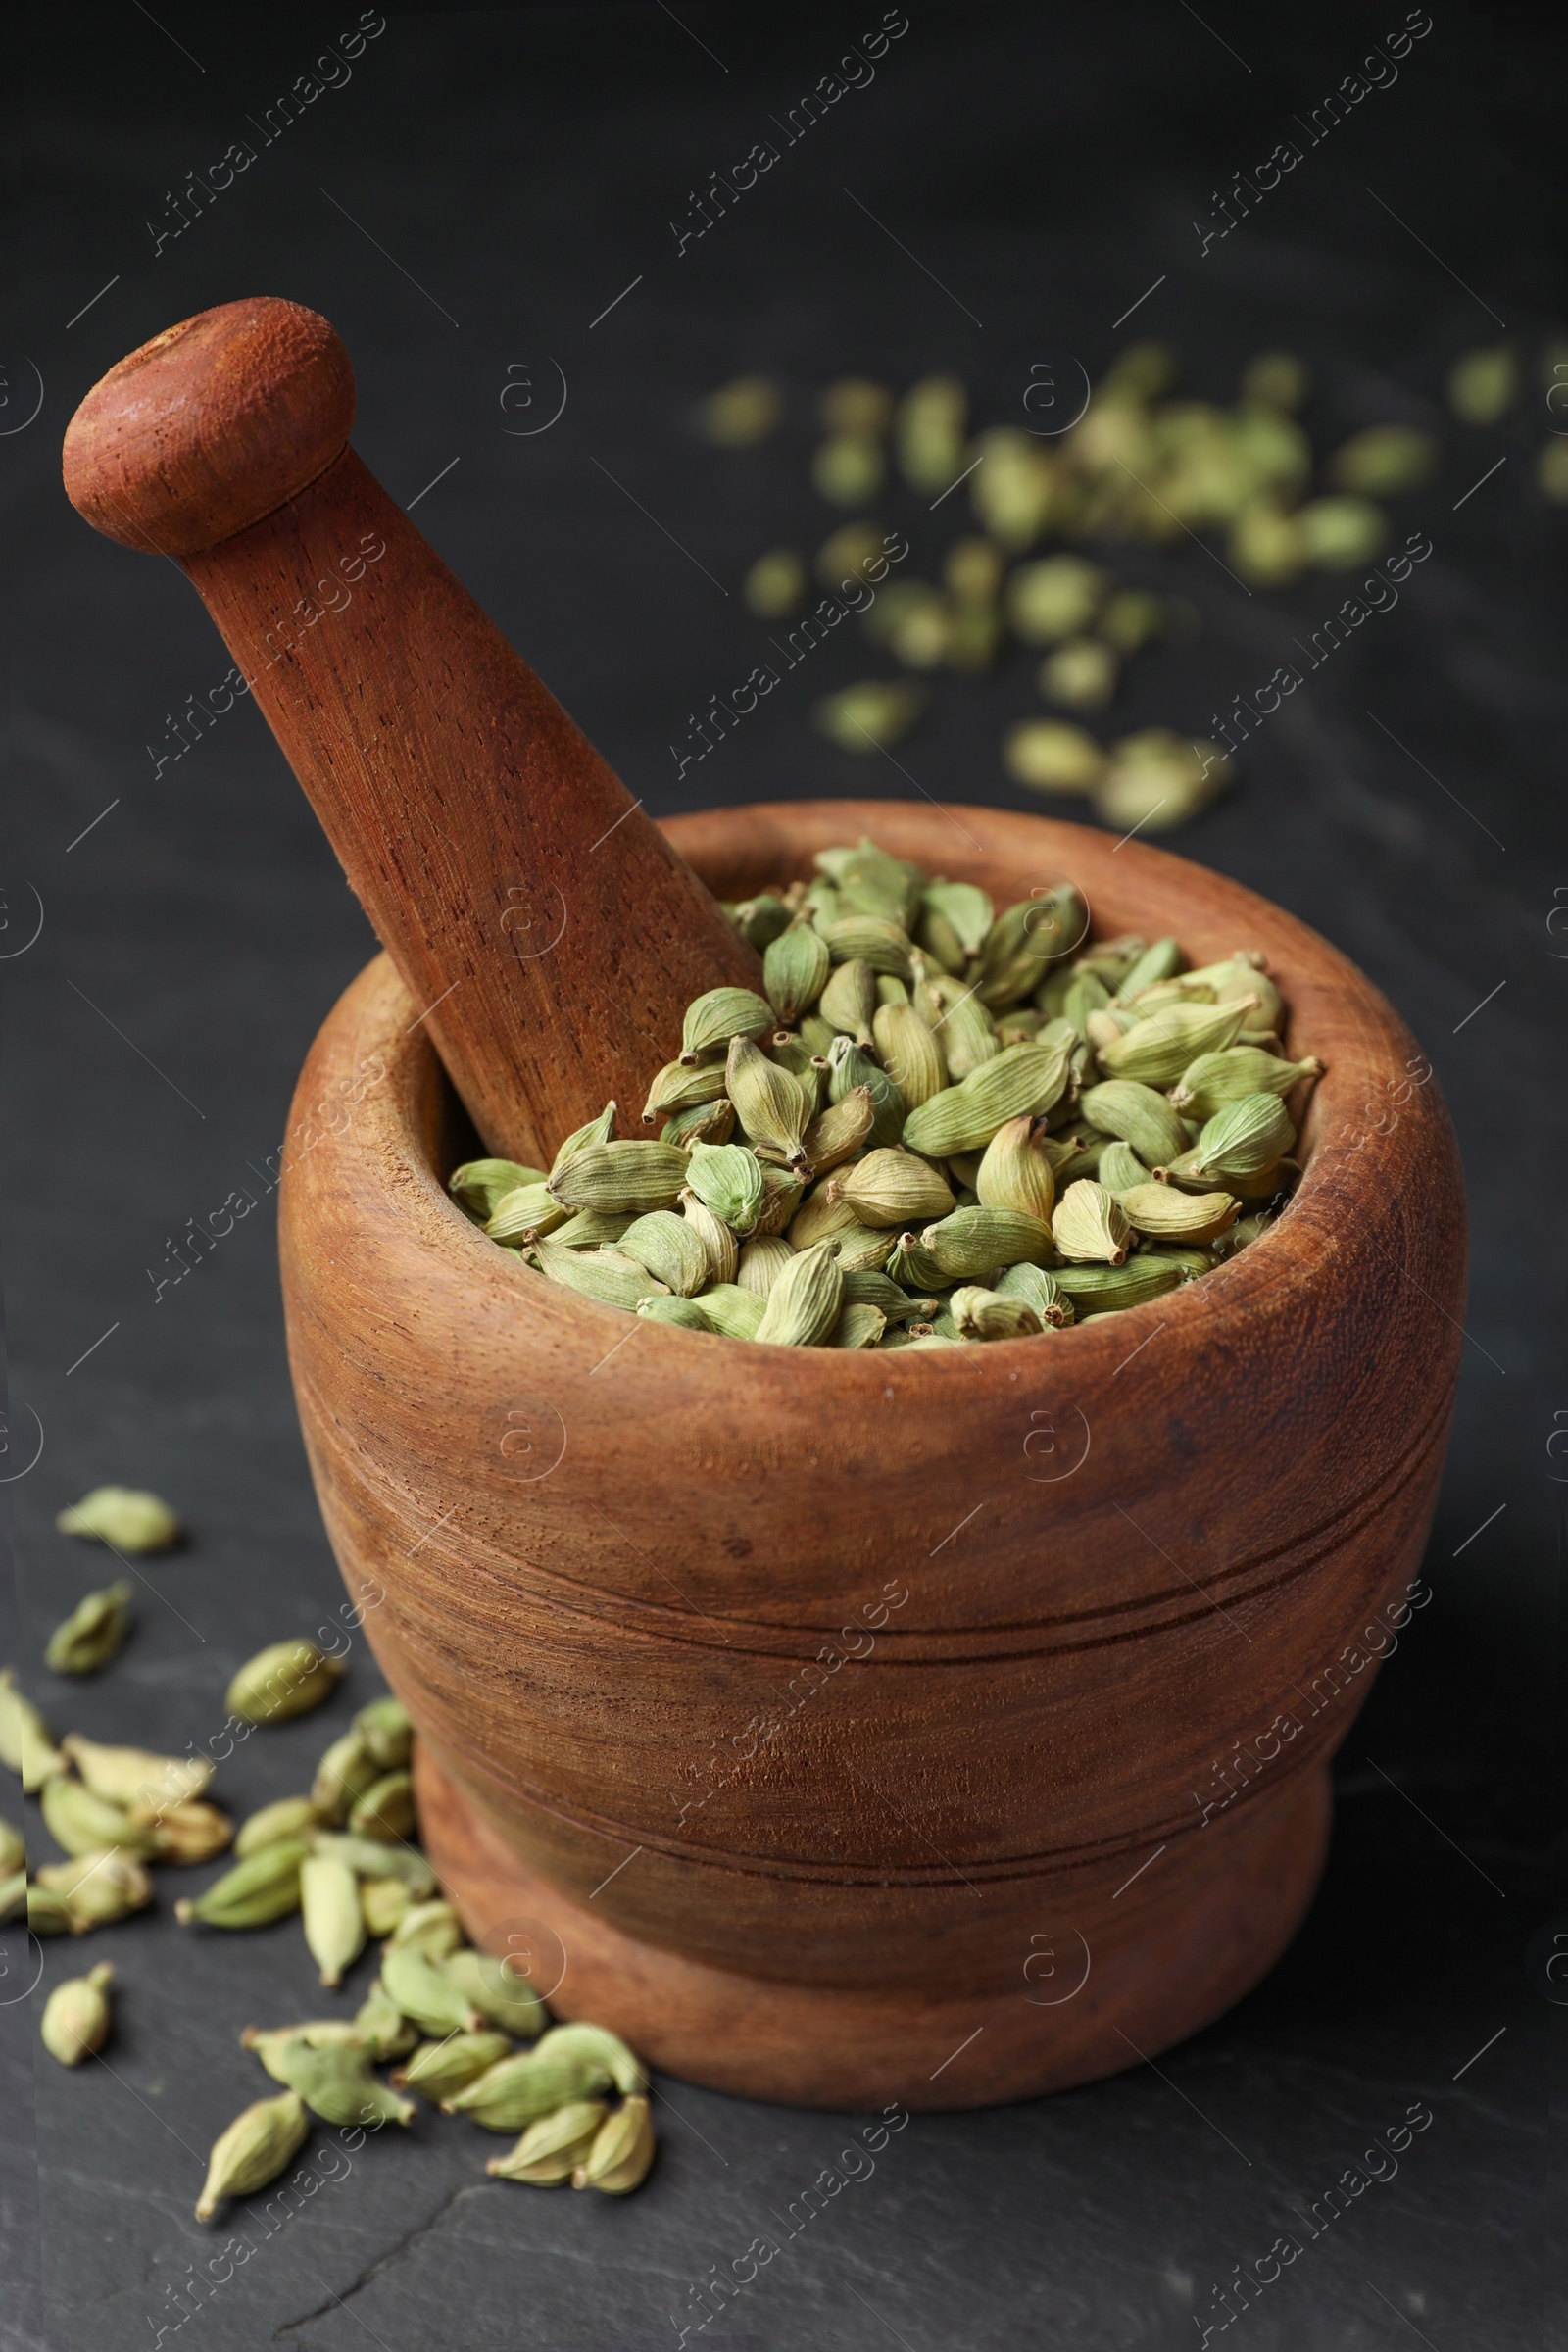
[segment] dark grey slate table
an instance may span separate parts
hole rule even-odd
[[[227,663],[175,570],[94,539],[59,492],[60,432],[88,382],[145,335],[207,304],[265,289],[320,307],[356,356],[363,453],[656,811],[695,801],[911,789],[900,773],[824,748],[808,703],[868,664],[835,642],[676,789],[669,742],[761,653],[735,588],[755,552],[832,519],[802,488],[810,388],[834,373],[956,369],[995,416],[1009,360],[1068,351],[1098,373],[1132,332],[1171,337],[1198,394],[1225,398],[1250,350],[1284,340],[1311,361],[1319,442],[1387,415],[1430,423],[1447,359],[1505,327],[1535,354],[1555,326],[1545,169],[1562,63],[1537,16],[1449,12],[1235,232],[1202,248],[1214,197],[1353,70],[1383,24],[1357,11],[1260,25],[1250,11],[910,8],[908,32],[704,238],[677,249],[695,190],[746,154],[880,12],[596,9],[397,15],[295,122],[265,137],[270,105],[345,27],[318,12],[230,22],[172,6],[35,20],[1,423],[12,569],[5,1260],[18,1658],[63,1723],[176,1749],[217,1730],[226,1676],[261,1642],[315,1623],[339,1593],[306,1476],[284,1371],[270,1200],[155,1304],[171,1243],[236,1186],[263,1184],[311,1033],[373,944],[282,760],[248,706],[159,770],[169,720]],[[912,2122],[706,2332],[711,2342],[796,2348],[1192,2345],[1225,2316],[1214,2290],[1290,2232],[1303,2253],[1232,2326],[1241,2345],[1508,2352],[1564,2340],[1548,2135],[1562,2046],[1534,1936],[1567,1909],[1552,1860],[1560,1817],[1557,1511],[1562,1486],[1561,1051],[1568,860],[1561,806],[1561,521],[1533,491],[1534,454],[1553,422],[1540,388],[1503,427],[1445,431],[1445,471],[1410,507],[1435,551],[1397,609],[1364,628],[1247,749],[1243,784],[1175,845],[1281,900],[1359,959],[1420,1034],[1461,1130],[1476,1226],[1459,1422],[1426,1571],[1435,1590],[1340,1757],[1338,1828],[1322,1895],[1285,1961],[1230,2017],[1151,2068],[1048,2102]],[[434,2119],[319,2168],[319,2189],[205,2303],[180,2290],[213,2246],[189,2216],[209,2140],[258,2084],[235,2034],[319,2006],[296,1928],[199,1941],[161,1909],[96,1939],[122,1980],[107,2061],[68,2075],[34,2050],[37,2002],[89,1946],[30,1955],[13,1935],[5,1955],[7,2345],[108,2352],[160,2343],[478,2352],[673,2345],[694,2294],[837,2156],[858,2121],[756,2107],[664,2082],[659,2174],[625,2206],[486,2182],[481,2135]],[[1110,560],[1192,600],[1201,632],[1134,672],[1125,718],[1194,727],[1275,665],[1334,600],[1323,580],[1251,599],[1197,545]],[[52,1530],[59,1504],[102,1479],[153,1485],[188,1514],[190,1547],[149,1564],[134,1638],[111,1673],[69,1690],[36,1668],[43,1636],[102,1566]],[[949,683],[900,758],[921,791],[1017,807],[995,747],[1033,690],[1018,658],[984,690]],[[237,1812],[293,1788],[374,1681],[364,1654],[325,1714],[254,1740],[219,1781]],[[752,367],[792,387],[787,449],[719,458],[689,430],[695,396]],[[1308,2241],[1300,2217],[1414,2101],[1434,2118],[1388,2178]],[[495,371],[514,359],[564,371],[565,414],[531,439],[500,429]],[[176,235],[178,191],[240,139],[256,162]],[[901,493],[894,503],[924,574],[966,518]]]

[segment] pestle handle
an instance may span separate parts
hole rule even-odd
[[[156,337],[115,367],[81,402],[64,441],[65,487],[79,513],[113,540],[176,559],[195,584],[309,798],[489,1151],[547,1165],[555,1139],[615,1098],[634,1122],[654,1069],[677,1051],[683,1007],[717,983],[759,986],[759,960],[618,778],[348,446],[355,391],[348,354],[327,321],[298,305],[264,297],[204,312]]]

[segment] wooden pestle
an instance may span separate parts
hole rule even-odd
[[[612,1095],[634,1122],[655,1068],[678,1052],[684,1004],[714,984],[760,985],[759,959],[586,738],[347,445],[356,397],[348,352],[325,319],[297,304],[265,297],[207,310],[157,336],[118,364],[85,397],[65,435],[64,483],[75,508],[111,539],[176,559],[195,584],[329,837],[489,1151],[547,1165],[557,1137],[540,1132],[547,1102],[563,1127],[590,1118]]]

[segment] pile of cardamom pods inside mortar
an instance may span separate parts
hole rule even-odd
[[[618,1136],[616,1103],[564,1140],[548,1171],[491,1157],[458,1167],[448,1186],[466,1212],[547,1280],[650,1320],[760,1343],[853,1348],[934,1348],[1044,1334],[1142,1303],[1203,1274],[1263,1232],[1299,1176],[1287,1099],[1324,1066],[1286,1053],[1286,1007],[1258,954],[1245,950],[1194,970],[1174,938],[1091,940],[1088,907],[1067,882],[1001,909],[975,884],[934,878],[865,840],[817,854],[817,876],[727,907],[733,922],[763,956],[764,993],[716,987],[688,1005],[678,1055],[653,1075],[637,1135]]]

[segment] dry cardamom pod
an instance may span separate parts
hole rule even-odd
[[[1020,1261],[1044,1264],[1052,1250],[1052,1230],[1041,1220],[1021,1210],[977,1204],[956,1209],[939,1222],[927,1226],[919,1236],[922,1248],[940,1271],[942,1282],[971,1281]]]
[[[861,1087],[869,1094],[873,1107],[873,1122],[866,1141],[876,1148],[899,1143],[905,1127],[904,1100],[890,1077],[848,1035],[835,1036],[828,1052],[828,1101],[837,1106]]]
[[[649,2100],[634,2095],[603,2123],[587,2155],[571,2173],[573,2189],[591,2188],[607,2194],[625,2194],[639,2186],[649,2172],[657,2149]]]
[[[248,1817],[236,1834],[232,1849],[237,1859],[247,1856],[260,1848],[286,1838],[306,1839],[321,1823],[323,1816],[311,1797],[295,1796],[276,1800]]]
[[[868,1087],[857,1086],[811,1120],[803,1139],[809,1168],[821,1175],[853,1156],[866,1142],[875,1123],[875,1106]]]
[[[199,2221],[211,2220],[225,2197],[248,2194],[268,2184],[288,2165],[309,2133],[310,2124],[304,2101],[292,2090],[247,2107],[213,2144],[203,2192],[194,2212]]]
[[[1119,1267],[1127,1258],[1132,1240],[1132,1230],[1126,1210],[1108,1191],[1093,1179],[1077,1179],[1067,1187],[1057,1206],[1054,1227],[1054,1242],[1062,1259],[1075,1262],[1101,1262]]]
[[[691,1066],[679,1059],[664,1065],[654,1077],[641,1115],[643,1124],[650,1125],[678,1113],[711,1105],[725,1094],[723,1063]]]
[[[1245,997],[1225,1005],[1170,1004],[1155,1011],[1099,1048],[1101,1061],[1109,1076],[1139,1081],[1152,1087],[1172,1086],[1198,1055],[1229,1047],[1241,1032],[1254,1001]]]
[[[765,1189],[762,1168],[755,1153],[744,1146],[732,1144],[720,1146],[694,1143],[689,1157],[687,1187],[717,1219],[737,1235],[751,1232],[760,1212]]]
[[[591,2097],[611,2086],[609,2070],[596,2060],[571,2052],[550,2057],[537,2050],[503,2059],[472,2082],[440,2102],[444,2112],[466,2114],[488,2131],[515,2132],[542,2116],[553,2114],[568,2101]]]
[[[1172,1185],[1147,1182],[1116,1195],[1119,1205],[1136,1232],[1156,1240],[1198,1244],[1210,1242],[1233,1225],[1239,1212],[1237,1200],[1227,1192],[1187,1193]]]
[[[154,1841],[148,1826],[134,1822],[126,1809],[92,1794],[81,1784],[62,1775],[47,1780],[40,1793],[41,1811],[52,1838],[68,1854],[81,1855],[116,1846],[131,1853],[144,1854],[151,1852]]]
[[[368,1702],[358,1711],[352,1728],[363,1738],[376,1763],[385,1771],[410,1763],[413,1743],[413,1725],[407,1710],[396,1696],[389,1693]]]
[[[253,1724],[276,1723],[310,1712],[331,1694],[345,1670],[345,1658],[326,1655],[308,1640],[272,1643],[246,1662],[231,1679],[224,1701],[229,1712]]]
[[[44,1663],[54,1672],[80,1677],[98,1672],[118,1653],[128,1632],[134,1588],[128,1580],[117,1580],[111,1587],[84,1595],[73,1612],[52,1634],[44,1651]]]
[[[929,1162],[906,1151],[885,1149],[872,1151],[829,1180],[827,1199],[849,1206],[857,1222],[872,1227],[906,1226],[918,1219],[941,1218],[955,1206],[954,1195],[941,1175]]]
[[[835,1032],[851,1036],[866,1052],[873,1045],[873,1023],[878,1004],[877,977],[870,964],[857,957],[838,964],[820,994],[819,1016],[830,1024]]]
[[[704,1305],[694,1298],[662,1294],[646,1298],[639,1302],[636,1312],[641,1319],[706,1334],[712,1330]]]
[[[642,1139],[622,1139],[586,1145],[552,1175],[549,1188],[554,1198],[565,1206],[613,1213],[639,1214],[653,1209],[671,1206],[688,1179],[688,1156],[675,1146]]]
[[[525,1247],[545,1235],[553,1234],[566,1222],[570,1212],[555,1199],[546,1183],[541,1181],[504,1195],[483,1228],[488,1238],[506,1247]]]
[[[1188,1148],[1188,1135],[1173,1105],[1152,1087],[1124,1078],[1102,1082],[1084,1091],[1079,1106],[1083,1116],[1099,1132],[1126,1142],[1150,1169],[1166,1163]]]
[[[368,2054],[363,2047],[347,2043],[316,2046],[299,2034],[285,2037],[269,2048],[265,2062],[273,2078],[286,2083],[321,2121],[345,2129],[354,2127],[372,2128],[390,2122],[406,2127],[416,2113],[415,2102],[381,2082],[370,2070]]]
[[[844,1306],[866,1304],[876,1307],[890,1324],[906,1322],[919,1315],[929,1315],[937,1310],[936,1298],[913,1297],[880,1270],[869,1269],[845,1272]]]
[[[764,1313],[755,1336],[759,1342],[792,1346],[815,1346],[825,1343],[837,1322],[842,1304],[843,1278],[830,1243],[808,1248],[795,1256],[790,1266],[781,1273],[767,1298]]]
[[[198,1922],[222,1929],[244,1929],[266,1925],[300,1908],[300,1873],[309,1849],[296,1838],[257,1849],[237,1862],[197,1898],[185,1898],[174,1904],[175,1916],[183,1925]]]
[[[618,1105],[612,1100],[595,1118],[572,1132],[563,1142],[556,1153],[549,1174],[552,1179],[581,1151],[592,1146],[608,1142],[613,1135]]]
[[[1083,1321],[1093,1314],[1140,1305],[1177,1288],[1187,1278],[1181,1263],[1143,1249],[1121,1264],[1065,1262],[1054,1270],[1059,1289],[1072,1301],[1077,1319]]]
[[[928,986],[938,1008],[935,1019],[929,1023],[944,1058],[950,1079],[956,1086],[971,1076],[982,1064],[997,1057],[1003,1050],[990,1012],[981,1001],[975,985],[947,975],[933,975]],[[914,1009],[924,1018],[918,986],[913,995]]]
[[[100,1962],[84,1977],[63,1981],[50,1992],[41,2021],[40,2037],[46,2050],[61,2064],[73,2068],[100,2049],[109,2034],[111,2016],[108,1988],[116,1973],[111,1963]]]
[[[705,1291],[700,1301],[700,1310],[708,1329],[731,1338],[754,1339],[764,1312],[765,1300],[763,1294],[735,1284],[714,1282]],[[794,1257],[785,1243],[786,1258]]]
[[[643,1298],[657,1294],[662,1287],[638,1262],[612,1250],[574,1250],[546,1240],[537,1243],[532,1253],[537,1269],[552,1282],[601,1303],[634,1313]]]
[[[803,1140],[809,1113],[805,1092],[793,1074],[768,1058],[749,1037],[735,1037],[730,1044],[726,1065],[726,1091],[749,1140],[761,1157],[798,1171],[808,1165]]]
[[[389,2077],[394,2086],[405,2091],[416,2091],[434,2103],[458,2092],[511,2052],[509,2036],[493,2029],[454,2034],[423,2043]]]
[[[18,1871],[25,1869],[25,1841],[23,1832],[7,1820],[0,1818],[0,1877],[9,1878]]]
[[[960,1339],[985,1342],[1040,1334],[1044,1328],[1039,1313],[1025,1298],[972,1286],[956,1288],[952,1297],[952,1312]]]
[[[549,2012],[515,1956],[501,1956],[461,1948],[440,1963],[442,1970],[488,2022],[519,2039],[533,2040],[549,2022]]]
[[[808,918],[797,917],[765,950],[763,959],[764,989],[779,1021],[789,1027],[815,1003],[829,981],[833,963],[826,944]]]
[[[447,1179],[447,1190],[462,1208],[477,1222],[483,1224],[493,1215],[502,1199],[517,1189],[546,1182],[547,1171],[501,1158],[483,1158],[458,1166]]]
[[[570,2056],[583,2059],[604,2068],[610,2081],[622,2095],[645,2091],[648,2086],[646,2072],[626,2043],[607,2028],[584,2022],[572,2022],[553,2027],[536,2048],[540,2059]]]
[[[395,1924],[389,1941],[395,1947],[412,1946],[437,1962],[443,1961],[465,1945],[465,1938],[461,1923],[452,1904],[440,1897],[409,1906]]]
[[[955,1087],[934,1098],[909,1114],[903,1136],[908,1148],[929,1157],[946,1158],[956,1152],[983,1150],[1005,1122],[1023,1115],[1039,1116],[1054,1107],[1066,1091],[1070,1052],[1077,1039],[1064,1021],[1057,1035],[1001,1051]]]
[[[888,1319],[881,1309],[868,1303],[845,1301],[827,1344],[831,1348],[854,1350],[869,1348],[879,1345],[888,1327]]]
[[[83,1785],[94,1794],[119,1805],[154,1810],[160,1805],[201,1796],[211,1780],[214,1768],[210,1758],[175,1758],[135,1747],[104,1745],[72,1733],[60,1742],[61,1752],[72,1761]]]
[[[1135,959],[1118,984],[1115,994],[1118,1002],[1125,1004],[1155,984],[1169,980],[1182,971],[1186,959],[1176,939],[1168,936],[1152,941]]]
[[[697,1141],[717,1145],[728,1143],[732,1137],[735,1120],[734,1107],[724,1096],[709,1104],[696,1106],[677,1113],[665,1121],[661,1131],[660,1141],[688,1152]]]
[[[356,1875],[338,1858],[320,1854],[308,1856],[299,1871],[299,1889],[306,1945],[319,1968],[321,1984],[335,1987],[364,1948],[367,1933]]]
[[[836,1179],[824,1179],[805,1195],[789,1226],[788,1238],[792,1251],[797,1252],[827,1241],[837,1233],[859,1222],[855,1211],[834,1190]]]
[[[16,1688],[13,1669],[7,1667],[0,1674],[0,1763],[21,1776],[24,1794],[36,1793],[49,1778],[66,1770],[66,1758],[56,1746],[41,1712]]]
[[[870,915],[849,914],[825,926],[824,936],[834,964],[859,959],[875,971],[907,981],[910,977],[910,942],[901,924]]]
[[[906,1113],[946,1089],[950,1079],[938,1033],[930,1030],[909,1003],[886,1003],[879,1005],[873,1020],[873,1038],[885,1070],[899,1091]]]
[[[737,1272],[739,1251],[735,1234],[728,1224],[718,1217],[689,1186],[679,1197],[680,1214],[702,1251],[706,1267],[706,1281],[711,1283],[733,1283]]]
[[[1254,1046],[1239,1045],[1221,1051],[1207,1053],[1191,1061],[1170,1093],[1170,1102],[1182,1115],[1205,1121],[1224,1108],[1227,1102],[1258,1092],[1286,1096],[1299,1082],[1322,1075],[1324,1064],[1312,1056],[1299,1061],[1287,1060]]]
[[[334,1740],[320,1759],[313,1783],[309,1802],[318,1820],[337,1825],[345,1821],[352,1806],[380,1777],[381,1768],[357,1725]]]
[[[430,2035],[438,2036],[452,2031],[478,2031],[487,2020],[447,1969],[415,1947],[390,1944],[383,1949],[381,1979],[387,1993],[399,2010]]]
[[[153,1899],[153,1880],[142,1862],[131,1854],[115,1847],[84,1852],[65,1862],[41,1865],[36,1875],[39,1886],[65,1902],[72,1934],[114,1923],[149,1905]]]
[[[681,1059],[690,1064],[706,1054],[726,1046],[736,1038],[755,1038],[768,1034],[776,1024],[772,1007],[753,991],[732,987],[721,987],[706,992],[689,1005],[684,1018]]]
[[[924,908],[938,912],[945,919],[957,943],[961,956],[957,969],[961,969],[963,960],[980,954],[995,918],[994,903],[984,890],[970,883],[953,882],[939,875],[926,884],[921,895]]]
[[[134,1827],[149,1831],[151,1841],[148,1851],[155,1860],[192,1866],[213,1859],[231,1845],[235,1832],[231,1818],[219,1807],[202,1799],[190,1798],[150,1811],[132,1807],[129,1817]]]
[[[417,2044],[417,2029],[404,2018],[377,1976],[371,1983],[353,2023],[354,2033],[375,2064],[405,2056]]]
[[[56,1524],[60,1532],[104,1543],[119,1553],[144,1553],[168,1549],[179,1542],[183,1530],[177,1513],[155,1494],[107,1485],[90,1491],[76,1505],[65,1508],[57,1515]]]
[[[986,1148],[974,1176],[974,1189],[983,1205],[1020,1209],[1049,1226],[1055,1201],[1055,1180],[1051,1160],[1042,1147],[1043,1130],[1037,1135],[1037,1122],[1026,1113],[1002,1124]]]
[[[900,1234],[891,1252],[884,1261],[884,1268],[890,1278],[901,1287],[916,1294],[945,1290],[952,1280],[920,1239],[912,1231]]]
[[[486,2172],[494,2177],[541,2185],[562,2185],[588,2162],[609,2111],[604,2100],[584,2098],[569,2100],[553,2113],[541,2116],[523,2132],[513,2149],[487,2163]]]
[[[344,1833],[321,1831],[314,1838],[314,1851],[338,1854],[361,1878],[398,1877],[417,1899],[425,1899],[435,1893],[435,1874],[425,1857],[410,1846],[383,1842]]]
[[[404,1881],[392,1877],[378,1879],[360,1877],[359,1882],[360,1904],[368,1936],[383,1937],[390,1936],[414,1905],[415,1898]]]
[[[710,1277],[708,1250],[694,1226],[674,1210],[663,1209],[644,1214],[628,1227],[617,1246],[623,1253],[635,1259],[667,1290],[683,1298],[694,1298]],[[690,1197],[690,1187],[684,1189],[681,1199]]]
[[[1118,1140],[1106,1142],[1099,1156],[1099,1163],[1095,1171],[1097,1179],[1106,1190],[1119,1197],[1134,1188],[1152,1182],[1152,1171],[1145,1166],[1130,1145]]]
[[[1234,1177],[1252,1177],[1272,1168],[1296,1142],[1296,1131],[1278,1095],[1269,1092],[1243,1096],[1228,1102],[1204,1123],[1190,1162],[1190,1174],[1196,1177],[1209,1176],[1224,1182]]]
[[[1061,1290],[1054,1271],[1025,1262],[1009,1267],[998,1278],[995,1288],[999,1295],[1022,1298],[1031,1304],[1045,1329],[1060,1329],[1074,1322],[1074,1303]]]
[[[84,1932],[84,1927],[74,1919],[67,1898],[52,1888],[36,1885],[24,1887],[27,1928],[30,1934],[41,1936]]]

